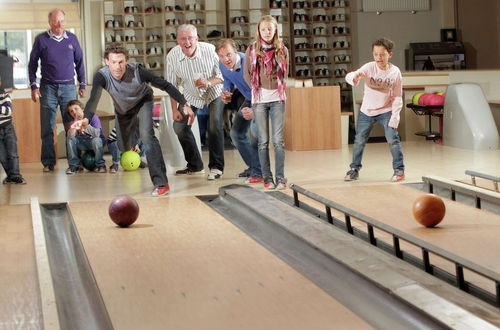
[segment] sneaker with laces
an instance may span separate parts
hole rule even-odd
[[[210,169],[210,171],[207,177],[208,180],[214,180],[218,179],[222,176],[223,172],[221,170],[215,169]]]
[[[45,165],[43,168],[43,172],[50,172],[54,171],[54,165]]]
[[[268,178],[264,179],[264,188],[268,190],[271,190],[276,188],[276,186],[273,180],[271,179],[273,178]]]
[[[143,169],[147,167],[147,163],[142,160],[141,161],[139,167],[139,168]]]
[[[66,171],[67,176],[68,175],[72,175],[77,173],[79,168],[78,166],[69,166]]]
[[[167,185],[158,187],[154,187],[156,188],[152,191],[151,195],[155,197],[163,196],[168,194],[170,189],[168,183]]]
[[[106,167],[104,166],[99,166],[95,168],[94,171],[94,172],[101,173],[107,173]]]
[[[118,164],[119,163],[113,163],[109,168],[109,173],[114,173],[118,172],[119,167]]]
[[[391,181],[394,182],[398,182],[404,180],[405,177],[404,170],[395,169],[394,172],[393,176],[391,177]]]
[[[264,180],[262,176],[250,176],[243,182],[246,184],[260,183]]]
[[[199,170],[195,170],[188,167],[185,168],[181,170],[177,170],[175,173],[175,175],[190,175],[199,174],[203,174],[205,173],[204,169]]]
[[[26,182],[24,178],[20,176],[16,177],[10,179],[11,183],[24,185],[25,183],[26,185]]]
[[[287,182],[284,180],[280,180],[276,186],[276,189],[279,190],[283,190],[287,188]]]
[[[1,182],[4,184],[26,184],[26,182],[23,177],[19,176],[20,177],[7,177]]]
[[[345,181],[350,181],[357,180],[359,177],[359,171],[356,169],[350,169],[346,174],[344,178]]]
[[[247,178],[251,176],[250,169],[251,168],[248,168],[243,171],[244,172],[239,173],[237,177],[240,178]]]

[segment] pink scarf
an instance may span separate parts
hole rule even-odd
[[[285,79],[285,73],[287,69],[287,65],[286,60],[282,61],[276,54],[274,45],[268,44],[261,39],[261,47],[264,52],[264,56],[257,56],[255,43],[251,44],[249,52],[251,65],[251,86],[254,105],[259,98],[259,91],[261,87],[260,76],[260,70],[263,69],[266,76],[271,76],[275,70],[275,72],[278,85],[278,93],[280,102],[284,101],[286,97],[285,91],[286,87]]]

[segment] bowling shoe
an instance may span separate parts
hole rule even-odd
[[[405,177],[404,170],[395,169],[394,172],[393,176],[391,177],[391,181],[394,182],[398,182],[404,180]]]
[[[272,178],[265,178],[264,181],[264,188],[268,190],[271,190],[276,188],[276,186]]]
[[[359,171],[356,169],[350,169],[346,174],[344,178],[345,181],[350,181],[357,180],[359,177]]]
[[[215,169],[210,169],[210,171],[207,177],[208,180],[214,180],[218,179],[222,176],[223,172],[221,170]]]
[[[118,163],[114,163],[110,166],[109,171],[109,173],[114,173],[118,172],[119,167]]]
[[[151,195],[155,197],[167,195],[170,189],[168,184],[164,186],[157,187],[152,191]]]

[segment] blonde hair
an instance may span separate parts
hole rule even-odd
[[[272,43],[274,46],[276,54],[281,60],[285,60],[285,56],[284,45],[282,41],[279,36],[278,29],[278,25],[277,21],[274,16],[268,15],[264,15],[259,21],[257,25],[256,33],[255,38],[255,50],[258,57],[263,56],[264,54],[261,47],[261,42],[260,27],[261,23],[266,22],[273,24],[275,28],[275,33],[272,40]]]

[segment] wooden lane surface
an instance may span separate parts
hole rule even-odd
[[[441,223],[436,228],[427,228],[420,225],[415,221],[412,212],[412,206],[415,199],[426,193],[400,184],[378,186],[340,187],[329,189],[314,189],[313,192],[347,207],[357,211],[446,250],[496,272],[500,273],[500,264],[499,260],[500,252],[500,216],[495,214],[443,198],[446,206],[446,214]]]
[[[274,255],[242,232],[202,202],[192,196],[178,198],[144,199],[138,200],[141,208],[138,221],[130,228],[117,228],[106,215],[109,201],[70,203],[70,209],[115,329],[331,329],[336,326],[348,329],[358,329],[371,328],[366,323]]]
[[[43,324],[35,257],[30,205],[17,205],[15,206],[0,206],[0,329],[40,329]]]

